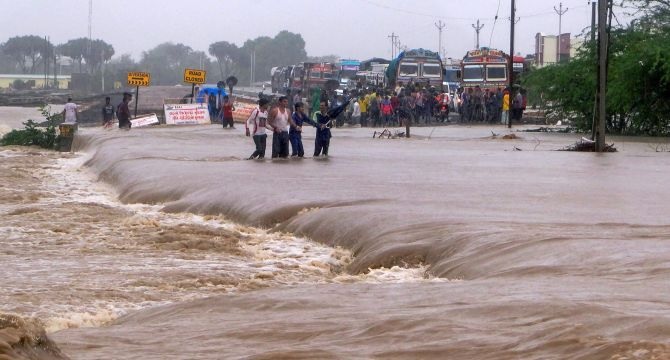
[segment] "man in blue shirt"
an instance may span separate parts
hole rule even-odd
[[[289,132],[289,137],[291,145],[292,151],[292,157],[304,157],[304,150],[301,137],[303,124],[306,123],[316,127],[318,126],[315,122],[308,118],[304,111],[304,104],[301,102],[297,102],[294,104],[295,110],[292,116],[293,123],[292,121]]]

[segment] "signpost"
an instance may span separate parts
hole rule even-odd
[[[139,86],[150,86],[150,74],[146,72],[128,72],[127,79],[127,84],[130,86],[136,86],[136,91],[135,108],[134,117],[137,117],[137,109],[139,101]]]
[[[193,102],[195,94],[194,95],[195,84],[204,84],[206,77],[206,71],[197,69],[185,69],[184,74],[184,83],[192,83],[192,94],[191,98]]]

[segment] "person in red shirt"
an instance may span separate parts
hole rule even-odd
[[[223,97],[223,101],[224,101],[222,106],[223,114],[223,128],[230,126],[231,129],[235,129],[234,125],[233,112],[235,108],[228,95],[227,95]]]

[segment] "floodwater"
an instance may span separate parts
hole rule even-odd
[[[668,172],[670,161],[666,140],[614,139],[620,153],[602,154],[551,151],[573,143],[578,135],[515,133],[519,138],[508,140],[490,134],[508,132],[500,126],[414,128],[412,139],[373,139],[371,129],[335,129],[329,159],[246,161],[254,146],[241,130],[224,130],[211,126],[122,130],[81,129],[74,154],[61,154],[34,149],[0,148],[0,277],[0,353],[29,358],[118,359],[306,358],[477,359],[670,359],[670,240]],[[305,131],[306,153],[313,149],[313,130]]]

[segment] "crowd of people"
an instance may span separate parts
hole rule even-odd
[[[488,89],[483,90],[478,86],[465,89],[461,88],[451,94],[447,92],[439,92],[435,88],[411,83],[404,85],[400,83],[392,89],[374,87],[346,90],[341,94],[321,89],[313,89],[310,95],[304,99],[299,91],[292,94],[288,91],[288,96],[292,103],[307,101],[310,116],[319,109],[320,99],[327,99],[331,109],[342,105],[346,99],[352,99],[346,110],[334,120],[336,128],[346,124],[364,127],[386,127],[410,125],[426,125],[450,122],[450,114],[456,113],[459,122],[506,123],[510,118],[514,121],[520,121],[526,106],[526,97],[523,89],[511,98],[511,92],[508,88]]]
[[[488,89],[483,90],[478,86],[465,89],[461,88],[454,96],[459,108],[460,120],[464,122],[498,123],[507,124],[510,120],[518,122],[522,119],[524,110],[526,109],[526,93],[524,89],[518,90],[514,96],[509,88],[498,88],[494,90]]]

